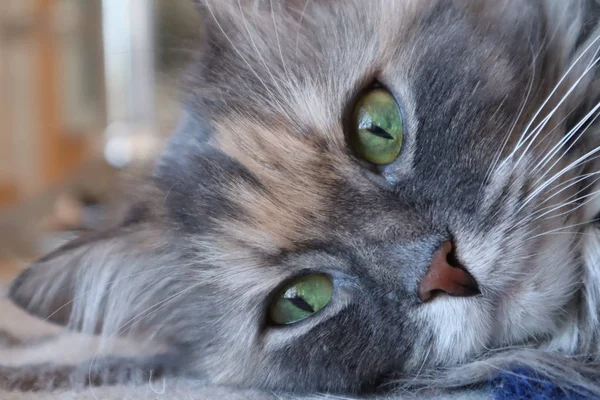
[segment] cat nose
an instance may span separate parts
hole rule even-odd
[[[445,241],[440,248],[433,253],[431,264],[426,273],[419,283],[418,294],[421,301],[426,302],[434,298],[436,295],[444,293],[451,296],[466,297],[478,295],[480,292],[477,282],[456,257],[454,244],[450,241]]]

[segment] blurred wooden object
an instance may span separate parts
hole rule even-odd
[[[18,189],[17,185],[13,182],[0,182],[0,205],[4,204],[8,204],[15,203],[18,197]]]
[[[0,111],[0,288],[15,277],[25,263],[37,257],[47,249],[49,238],[56,236],[54,231],[78,225],[82,217],[77,201],[84,194],[101,195],[109,190],[113,174],[102,158],[102,135],[105,125],[103,81],[101,1],[91,0],[0,0],[0,92],[3,96]]]
[[[58,87],[59,79],[56,36],[52,34],[52,18],[54,14],[53,9],[56,5],[56,0],[37,0],[37,13],[40,17],[39,26],[35,31],[35,40],[37,45],[36,70],[39,84],[38,88],[39,110],[40,119],[45,122],[40,127],[39,140],[41,150],[41,178],[42,190],[54,185],[64,180],[69,171],[76,169],[81,162],[86,149],[85,137],[69,137],[64,130],[60,117],[62,113],[60,109],[60,92]]]
[[[76,173],[86,161],[97,158],[100,148],[101,138],[100,134],[104,126],[104,109],[99,104],[103,104],[102,83],[102,66],[101,25],[101,2],[73,0],[0,0],[0,92],[7,103],[0,111],[0,209],[32,198],[52,188],[56,188]],[[86,86],[81,75],[69,87],[72,71],[67,68],[77,54],[65,54],[66,44],[78,35],[89,39],[88,47],[93,48],[86,55],[93,55],[92,63],[98,66],[88,85],[98,89],[94,110],[99,116],[97,125],[91,124],[73,127],[69,113],[73,110],[66,109],[65,104],[73,104],[73,94],[78,85]],[[65,26],[69,20],[67,11],[85,3],[87,13],[80,13],[79,18],[86,18],[65,33]],[[89,7],[96,7],[96,12],[90,12]]]

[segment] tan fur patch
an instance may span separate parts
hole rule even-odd
[[[287,131],[284,123],[272,125],[268,128],[246,118],[229,118],[215,123],[215,139],[217,147],[244,166],[259,180],[263,187],[257,187],[245,181],[233,181],[228,184],[229,195],[242,210],[250,222],[231,220],[224,222],[222,226],[223,231],[241,241],[268,251],[292,248],[294,243],[309,236],[322,236],[319,220],[324,221],[327,213],[327,204],[331,204],[332,186],[337,177],[315,142]]]

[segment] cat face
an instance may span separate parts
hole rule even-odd
[[[78,300],[62,311],[94,329],[101,317],[105,331],[135,317],[136,327],[177,345],[190,369],[216,383],[301,391],[325,390],[351,392],[373,388],[389,379],[409,378],[423,370],[468,363],[496,348],[535,344],[576,354],[582,341],[569,334],[578,323],[578,299],[584,289],[581,234],[595,184],[593,104],[598,98],[591,63],[600,47],[582,34],[584,1],[568,7],[562,1],[378,1],[364,2],[206,2],[199,7],[207,19],[207,40],[200,62],[188,78],[187,114],[155,168],[150,190],[123,225],[110,232],[84,239],[42,260],[16,283],[11,294],[20,304],[44,316],[72,298],[102,298],[100,302]]]

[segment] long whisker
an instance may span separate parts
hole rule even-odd
[[[526,134],[533,124],[535,120],[539,115],[565,80],[569,75],[573,69],[579,62],[587,53],[600,39],[600,35],[598,35],[581,53],[571,64],[569,68],[567,69],[553,89],[531,119],[530,123],[526,126],[521,137],[517,143],[517,148],[521,146],[521,143],[527,140]]]
[[[543,168],[548,163],[551,158],[555,156],[566,143],[586,124],[587,125],[572,142],[563,152],[563,155],[568,153],[579,140],[583,136],[596,120],[600,117],[600,113],[595,114],[600,108],[600,102],[591,110],[559,141],[550,152],[547,153],[545,157],[532,168],[533,171]],[[561,155],[547,170],[551,170],[562,157]]]
[[[537,211],[538,215],[534,218],[529,221],[532,222],[542,219],[546,220],[556,218],[573,213],[573,212],[586,204],[596,196],[600,193],[597,191],[581,196],[577,197],[569,201],[562,202],[556,205],[545,207]],[[571,208],[564,212],[546,217],[548,215],[553,213],[561,208],[568,207],[578,203],[577,207]],[[591,198],[581,204],[579,204],[581,201],[591,197]]]
[[[556,188],[557,190],[542,201],[538,205],[538,207],[548,202],[553,198],[559,195],[570,188],[593,176],[600,174],[600,171],[597,172],[585,174],[581,176],[577,176],[570,179],[560,184]],[[593,179],[593,181],[582,188],[576,193],[568,197],[565,201],[577,196],[583,191],[594,185],[600,178]],[[555,206],[554,206],[550,206],[539,208],[536,212],[542,211]],[[522,211],[522,207],[517,210],[517,212]]]
[[[563,205],[562,207],[581,202],[581,204],[579,204],[575,207],[556,215],[554,215],[544,218],[546,220],[563,216],[564,215],[571,214],[582,207],[583,207],[590,202],[596,199],[599,194],[600,194],[600,190],[598,190],[583,196],[579,197],[572,201],[568,203]],[[585,199],[586,201],[580,202]],[[543,215],[539,216],[540,219]]]
[[[534,52],[533,45],[530,39],[529,43],[532,56],[532,66],[531,70],[535,73],[531,74],[528,84],[527,90],[524,98],[520,105],[518,113],[508,132],[504,138],[500,148],[494,157],[491,168],[487,171],[481,187],[483,187],[488,180],[491,174],[495,171],[502,154],[523,114],[525,110],[532,92],[535,79],[536,63],[539,53]],[[507,94],[504,98],[498,108],[490,119],[492,119],[501,108],[507,98]]]
[[[188,287],[158,302],[139,313],[135,316],[127,321],[123,324],[112,334],[105,339],[110,340],[121,334],[127,327],[136,321],[150,314],[159,310],[165,306],[171,301],[182,295],[186,292],[202,284],[198,283]],[[88,372],[88,376],[92,375],[93,366],[94,366],[98,359],[99,351],[98,351],[91,360]]]
[[[600,58],[596,58],[594,61],[592,66],[587,67],[582,74],[569,89],[558,103],[536,127],[532,132],[525,135],[523,141],[519,140],[513,151],[513,154],[520,149],[523,144],[527,142],[527,145],[523,151],[515,164],[516,167],[526,155],[537,137],[558,110],[575,90],[588,73],[594,69],[593,65],[597,63],[600,59]]]
[[[538,195],[543,192],[543,190],[538,192],[538,194],[536,190],[529,195],[524,201],[517,211],[521,211],[523,209]],[[592,173],[586,174],[579,176],[579,175],[569,179],[564,182],[557,185],[555,190],[557,190],[572,180],[582,178],[581,180],[588,178],[588,177],[596,175],[598,173],[594,172]],[[595,156],[591,157],[585,161],[586,163],[591,162],[600,158],[600,154]],[[540,205],[546,202],[557,194],[563,191],[562,190],[552,194],[541,203]],[[546,174],[541,177],[543,178]],[[540,181],[538,180],[536,184]]]
[[[547,180],[529,195],[526,199],[524,203],[527,203],[554,182],[568,172],[590,161],[591,157],[600,152],[600,146],[597,146],[572,162],[565,167],[560,170]]]
[[[540,152],[541,156],[536,157],[535,162],[539,162],[539,158],[544,158],[547,153],[552,149],[548,147],[552,145],[552,144],[544,140],[548,138],[560,128],[564,126],[568,120],[578,108],[574,107],[564,115],[554,126],[554,127],[546,132],[543,137],[541,137],[537,144],[532,147],[532,150],[538,149],[540,146],[545,145],[544,149]]]
[[[116,336],[120,334],[135,322],[140,319],[152,313],[157,311],[161,308],[167,305],[167,303],[173,300],[191,290],[201,285],[203,283],[196,283],[172,295],[171,295],[164,299],[147,308],[128,320],[119,327],[116,332],[111,335],[111,338]]]
[[[527,240],[532,240],[545,235],[550,234],[561,232],[562,232],[567,229],[583,226],[591,224],[590,223],[590,221],[584,221],[586,222],[582,222],[565,226],[548,231],[535,235],[526,239]]]
[[[521,104],[517,115],[515,119],[507,133],[504,138],[501,146],[495,155],[493,161],[491,165],[487,171],[484,179],[479,190],[480,192],[490,178],[491,175],[495,172],[503,152],[506,146],[526,107],[528,100],[533,88],[534,76],[532,75],[528,84],[528,88],[525,95],[524,99]],[[495,115],[499,112],[507,99],[508,93],[503,99],[499,106],[490,119],[494,120],[493,119]],[[535,66],[535,56],[533,60]]]

